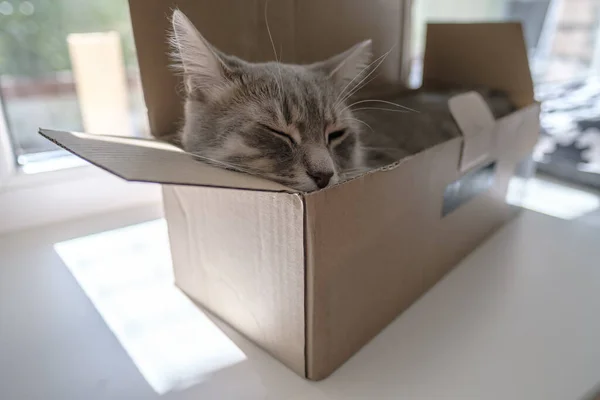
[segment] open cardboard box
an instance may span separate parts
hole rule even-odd
[[[464,136],[440,144],[383,169],[342,184],[312,193],[301,193],[257,177],[209,167],[175,147],[155,141],[42,130],[42,134],[72,152],[126,180],[162,183],[176,283],[186,294],[237,329],[301,376],[314,380],[327,377],[433,285],[494,230],[513,216],[516,210],[505,202],[508,184],[520,161],[530,155],[539,133],[539,107],[534,100],[526,50],[520,24],[429,24],[424,62],[424,88],[478,84],[508,92],[520,110],[495,122],[483,100],[472,93],[452,98],[450,108]],[[270,0],[269,23],[276,41],[282,44],[285,62],[310,62],[326,58],[363,39],[373,38],[375,57],[396,46],[381,68],[380,85],[402,85],[407,77],[409,1],[368,2],[363,0]],[[172,2],[159,0],[129,0],[144,91],[152,133],[159,138],[173,133],[182,114],[177,78],[170,72],[165,38]],[[253,61],[274,59],[264,22],[264,0],[178,0],[177,5],[212,43],[224,51]]]

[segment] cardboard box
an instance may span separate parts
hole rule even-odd
[[[520,110],[495,122],[483,100],[472,93],[452,98],[450,106],[464,136],[443,143],[383,169],[319,192],[301,193],[259,178],[202,165],[173,146],[152,141],[43,130],[41,134],[85,159],[127,180],[162,183],[176,283],[188,296],[224,320],[300,375],[315,381],[327,377],[433,285],[498,227],[516,214],[505,201],[508,184],[519,162],[530,155],[539,133],[539,107],[534,98],[525,45],[520,24],[432,24],[428,28],[424,69],[424,86],[483,85],[507,91]],[[401,85],[407,77],[409,2],[400,0],[368,2],[361,0],[270,0],[268,17],[276,42],[282,43],[284,62],[308,62],[323,59],[363,39],[373,38],[376,57],[397,44],[395,52],[386,60],[379,84]],[[157,0],[129,0],[151,130],[157,137],[172,134],[182,113],[177,80],[169,70],[165,37],[172,2]],[[213,44],[222,50],[253,61],[274,59],[265,27],[263,0],[178,0],[177,5]]]

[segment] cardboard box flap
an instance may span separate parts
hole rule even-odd
[[[495,119],[490,109],[481,95],[475,92],[468,92],[453,97],[448,101],[450,111],[461,131],[463,136],[463,143],[461,153],[459,170],[463,173],[488,159],[493,151]]]
[[[398,0],[374,1],[356,0],[296,0],[294,6],[295,29],[294,36],[296,55],[290,61],[301,64],[324,60],[367,39],[372,39],[373,61],[381,57],[382,63],[371,77],[374,83],[385,84],[406,84],[410,70],[410,22],[412,0]],[[274,1],[270,0],[269,9]]]
[[[189,154],[174,146],[153,140],[107,136],[61,131],[46,130],[42,129],[40,134],[65,149],[87,161],[107,171],[128,181],[149,182],[167,184],[188,185],[233,188],[250,190],[295,192],[295,191],[277,183],[250,175],[213,167],[196,160]]]
[[[526,47],[520,23],[482,23],[466,24],[432,23],[427,25],[427,34],[423,68],[423,87],[458,86],[483,86],[507,92],[518,107],[523,107],[534,103],[534,93]]]
[[[179,8],[191,21],[208,41],[221,51],[254,62],[275,61],[274,46],[280,61],[288,63],[310,63],[326,59],[349,48],[353,45],[367,39],[373,39],[373,53],[374,59],[390,51],[379,67],[372,84],[406,82],[408,71],[407,65],[409,52],[409,25],[405,22],[410,16],[410,0],[391,0],[372,2],[360,0],[198,0],[129,0],[130,11],[145,101],[147,106],[150,130],[155,137],[164,137],[175,131],[183,116],[183,96],[180,78],[173,71],[168,55],[171,51],[167,39],[167,32],[171,29],[170,16],[174,8]],[[267,27],[267,19],[274,44],[272,46]]]

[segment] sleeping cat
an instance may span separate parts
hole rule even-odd
[[[413,109],[420,107],[418,96],[412,99],[411,109],[386,100],[366,100],[349,104],[349,99],[367,80],[382,57],[371,64],[371,41],[365,41],[330,59],[309,65],[293,65],[276,62],[250,63],[221,52],[207,42],[182,12],[175,10],[172,17],[173,30],[171,38],[176,64],[183,76],[186,99],[183,125],[178,139],[183,148],[205,162],[221,167],[257,175],[302,191],[311,191],[327,187],[419,151],[448,138],[438,132],[442,127],[447,137],[457,136],[459,132],[447,110],[442,109],[437,119],[427,113],[418,113]],[[386,114],[393,115],[391,124],[380,126]]]

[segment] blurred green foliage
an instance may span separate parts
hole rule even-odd
[[[0,75],[35,77],[48,75],[54,72],[71,69],[66,38],[69,33],[78,33],[117,31],[121,35],[125,61],[128,66],[135,65],[135,49],[132,36],[127,0],[0,0]]]

